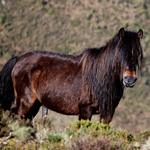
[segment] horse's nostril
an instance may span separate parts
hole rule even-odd
[[[137,79],[135,76],[134,80],[134,84],[137,80]]]
[[[125,75],[124,80],[128,80],[128,76],[126,76]]]

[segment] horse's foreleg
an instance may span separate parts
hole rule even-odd
[[[79,120],[83,119],[86,120],[91,120],[92,116],[92,111],[93,111],[91,107],[89,106],[85,106],[87,107],[80,108],[79,116]]]
[[[109,124],[112,120],[115,110],[109,112],[107,112],[107,115],[102,115],[101,111],[100,113],[100,123]]]
[[[42,109],[42,119],[46,119],[47,117],[48,112],[48,108],[46,108],[43,104]]]

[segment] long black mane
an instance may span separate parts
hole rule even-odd
[[[83,87],[88,95],[93,97],[99,102],[97,102],[100,106],[100,111],[103,119],[103,116],[107,116],[107,112],[108,113],[114,110],[117,106],[123,94],[124,87],[123,84],[120,79],[122,75],[122,72],[124,68],[124,63],[130,59],[131,55],[130,51],[133,49],[134,54],[136,61],[136,65],[140,66],[142,63],[143,56],[142,49],[137,37],[137,33],[129,31],[125,31],[125,33],[122,39],[121,40],[118,34],[113,37],[110,41],[106,43],[106,45],[100,48],[94,48],[85,50],[82,59],[81,63],[82,61],[83,83]],[[137,51],[135,50],[139,50],[138,55],[140,55],[140,63],[137,57]]]

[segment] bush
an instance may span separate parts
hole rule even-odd
[[[63,139],[60,135],[52,134],[48,136],[48,140],[53,143],[56,143],[61,142],[62,138]]]

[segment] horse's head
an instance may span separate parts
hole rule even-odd
[[[140,42],[143,36],[143,31],[140,29],[137,33],[135,32],[125,31],[124,28],[121,28],[119,31],[118,36],[120,41],[119,41],[118,45],[118,49],[120,53],[120,57],[119,57],[121,64],[121,73],[120,77],[123,82],[123,85],[127,87],[133,87],[137,81],[136,72],[137,68],[139,68],[142,63],[143,56],[142,49]]]

